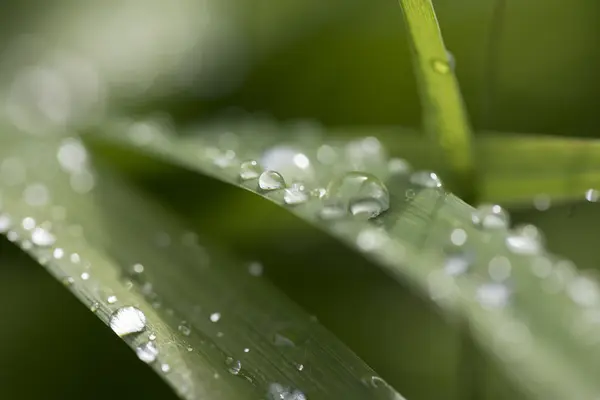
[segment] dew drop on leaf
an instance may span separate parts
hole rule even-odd
[[[444,271],[447,275],[452,276],[458,276],[463,274],[467,272],[470,267],[472,263],[472,254],[466,252],[461,250],[456,250],[448,252],[446,256],[444,262]]]
[[[495,283],[484,283],[479,286],[476,291],[476,299],[484,308],[502,308],[506,306],[510,300],[511,292],[509,288],[506,284],[494,282]]]
[[[142,361],[148,364],[153,362],[158,358],[159,352],[154,342],[148,341],[136,347],[135,351],[138,358]]]
[[[387,189],[383,183],[373,175],[361,172],[349,172],[332,181],[327,188],[326,204],[344,208],[354,216],[362,215],[368,218],[373,218],[389,209],[389,194]],[[320,210],[322,215],[324,210]]]
[[[178,327],[178,330],[185,336],[189,336],[191,333],[191,328],[190,324],[186,321],[181,321],[181,322]]]
[[[600,198],[600,191],[594,189],[590,189],[586,191],[585,196],[586,200],[590,202],[598,202],[598,201]]]
[[[64,250],[61,248],[55,248],[53,251],[53,258],[57,259],[58,260],[63,258],[64,254]]]
[[[225,361],[226,366],[228,367],[228,371],[233,375],[237,375],[241,372],[242,366],[241,361],[237,360],[235,360],[231,357],[227,357]]]
[[[253,276],[258,277],[262,276],[264,268],[262,264],[258,262],[253,262],[249,264],[248,269],[249,274]]]
[[[276,171],[269,170],[262,173],[259,177],[258,185],[261,190],[266,191],[271,191],[285,188],[285,181],[283,177]]]
[[[305,187],[299,183],[295,183],[289,188],[284,190],[284,200],[285,204],[292,206],[302,204],[308,201],[310,195],[306,191]]]
[[[511,273],[512,266],[509,259],[503,256],[496,256],[489,261],[488,267],[488,271],[489,275],[494,281],[498,282],[502,282],[509,278]]]
[[[112,295],[107,298],[107,302],[110,304],[113,304],[117,302],[118,300],[116,296]]]
[[[169,373],[171,369],[170,365],[166,363],[162,363],[164,364],[161,364],[160,368],[163,373]]]
[[[40,227],[36,227],[31,234],[31,241],[36,245],[42,247],[47,247],[53,245],[56,241],[56,237],[52,233],[45,229]]]
[[[434,189],[437,188],[441,188],[443,185],[442,181],[436,173],[429,171],[417,171],[412,173],[410,177],[410,182],[415,185],[426,188],[430,188]]]
[[[240,166],[239,176],[242,181],[252,180],[253,179],[257,179],[263,171],[261,167],[256,160],[249,160],[241,163]]]
[[[478,207],[472,214],[472,221],[477,227],[488,230],[501,229],[506,229],[509,225],[509,218],[508,214],[501,206],[497,205],[484,204]]]
[[[8,231],[12,226],[12,221],[11,217],[7,214],[0,214],[0,233],[4,233]]]
[[[210,321],[215,323],[219,321],[221,318],[221,314],[219,312],[215,312],[210,315]]]
[[[388,161],[388,166],[389,172],[393,175],[404,175],[409,174],[411,170],[411,166],[406,160],[399,158],[393,158]]]
[[[276,171],[287,181],[312,181],[314,178],[314,171],[310,159],[303,153],[293,147],[285,146],[275,146],[265,151],[260,158],[261,165],[266,169]]]
[[[448,61],[440,59],[433,59],[431,63],[432,67],[434,71],[440,74],[447,74],[451,71],[451,67]]]
[[[128,335],[142,332],[146,327],[146,317],[142,311],[132,306],[125,306],[127,307],[122,307],[117,310],[111,315],[109,323],[111,328],[118,336],[122,337]]]
[[[509,234],[506,239],[506,245],[509,251],[514,254],[527,255],[534,255],[540,253],[543,248],[543,238],[540,231],[534,225],[523,225],[525,226],[518,227]]]
[[[278,383],[271,383],[268,388],[267,397],[270,400],[307,400],[306,395],[302,392],[298,390],[293,389],[284,386]]]
[[[29,231],[35,228],[36,224],[35,220],[33,218],[29,217],[24,217],[21,223],[21,224],[23,228],[24,229]]]

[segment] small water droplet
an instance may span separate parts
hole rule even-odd
[[[78,264],[81,260],[80,255],[76,253],[72,253],[70,256],[70,261],[75,264]]]
[[[410,177],[410,182],[413,184],[421,187],[434,189],[437,188],[441,188],[443,185],[442,181],[436,173],[429,171],[417,171],[412,173]]]
[[[298,205],[307,202],[309,198],[309,194],[307,193],[305,187],[301,184],[295,183],[289,188],[284,190],[284,200],[285,204],[290,205]]]
[[[210,315],[210,321],[215,323],[219,321],[221,318],[221,314],[219,312],[215,312]]]
[[[543,248],[543,238],[540,231],[534,225],[526,225],[515,228],[506,239],[506,245],[509,251],[515,254],[526,255],[534,255],[540,253]]]
[[[316,188],[310,191],[310,196],[320,199],[324,198],[326,196],[327,192],[325,188]]]
[[[24,229],[29,231],[35,228],[36,227],[36,223],[34,218],[30,217],[26,217],[22,220],[21,224],[23,228]]]
[[[506,229],[509,225],[509,218],[508,214],[501,206],[497,205],[484,204],[478,207],[472,214],[472,222],[477,226],[484,229],[494,230],[495,229]]]
[[[125,306],[127,307],[122,307],[117,310],[111,315],[109,323],[111,328],[117,335],[121,337],[132,334],[142,332],[146,327],[146,317],[142,311],[132,306]]]
[[[85,281],[88,281],[86,280],[90,279],[90,274],[87,272],[82,272],[81,275],[81,279]]]
[[[503,256],[496,256],[489,261],[488,268],[488,272],[493,281],[500,282],[504,281],[510,277],[512,266],[509,259]]]
[[[112,295],[107,298],[107,302],[110,304],[113,304],[117,302],[118,300],[116,296]]]
[[[28,205],[36,207],[43,206],[49,203],[50,196],[49,191],[45,185],[39,183],[35,183],[26,187],[23,193],[24,200]]]
[[[250,351],[250,349],[248,348],[244,348],[243,352],[244,350],[244,353],[249,353]]]
[[[6,233],[12,226],[12,221],[11,217],[7,214],[0,214],[0,233]]]
[[[61,167],[65,172],[72,173],[77,173],[82,171],[87,167],[88,155],[86,150],[80,140],[73,138],[66,138],[61,143],[57,152],[57,158]]]
[[[71,277],[65,277],[62,281],[63,285],[68,287],[72,285],[74,283],[74,279]]]
[[[453,245],[458,246],[462,246],[466,243],[467,239],[467,234],[465,230],[460,228],[456,228],[458,229],[455,229],[451,232],[450,239]]]
[[[189,336],[191,333],[191,328],[190,324],[186,321],[181,321],[181,322],[178,327],[178,330],[185,336]]]
[[[363,230],[357,235],[356,242],[357,246],[364,251],[372,251],[376,250],[380,248],[388,241],[388,237],[386,233],[380,229],[372,228],[368,228]]]
[[[261,190],[266,191],[270,191],[277,190],[285,188],[285,182],[283,177],[276,171],[269,170],[262,173],[259,177],[258,185]]]
[[[248,267],[248,271],[250,275],[257,277],[258,277],[262,276],[263,272],[264,269],[262,264],[258,262],[252,262]]]
[[[384,184],[377,178],[370,174],[353,171],[345,174],[331,182],[327,189],[326,201],[329,206],[346,208],[348,212],[354,216],[365,216],[368,218],[373,218],[388,210],[389,206],[389,194]],[[321,209],[321,217],[323,215],[325,208]]]
[[[64,254],[64,250],[61,248],[57,248],[53,250],[53,257],[58,260],[63,258]]]
[[[539,194],[534,197],[533,202],[534,208],[535,208],[539,211],[544,211],[548,210],[551,206],[551,199],[548,195],[544,194]]]
[[[34,244],[38,246],[45,247],[53,245],[56,241],[56,237],[51,233],[45,229],[40,227],[36,227],[31,234],[31,239]]]
[[[152,341],[148,341],[136,347],[135,351],[138,358],[142,361],[149,364],[154,362],[158,358],[159,352],[154,342]]]
[[[261,167],[256,160],[249,160],[241,163],[240,166],[239,176],[242,181],[245,181],[259,178],[260,175],[263,171]]]
[[[228,370],[229,372],[234,375],[238,375],[241,371],[242,367],[241,361],[237,360],[235,360],[231,357],[227,357],[225,361],[226,366],[227,364]]]
[[[234,151],[229,149],[230,150],[220,151],[216,152],[213,157],[213,163],[220,168],[226,168],[234,164],[236,159],[236,154]]]
[[[432,60],[431,64],[434,71],[440,74],[447,74],[451,71],[451,67],[448,61],[441,59],[437,59],[437,58]]]
[[[510,299],[511,292],[508,286],[503,283],[486,283],[479,286],[476,291],[476,299],[484,308],[502,308],[506,306]]]
[[[93,302],[90,306],[90,311],[94,313],[97,312],[100,306],[101,305],[97,302]]]
[[[444,263],[444,270],[447,275],[452,276],[458,276],[466,273],[472,264],[473,260],[472,254],[463,251],[459,249],[453,249],[447,253]]]
[[[586,200],[590,202],[598,202],[598,201],[600,198],[600,191],[599,191],[595,189],[590,189],[586,191],[585,196]]]
[[[295,365],[297,370],[299,371],[303,371],[304,369],[304,365],[300,363],[296,363]]]
[[[165,363],[163,363],[160,368],[163,373],[169,373],[171,370],[171,368],[169,364]]]

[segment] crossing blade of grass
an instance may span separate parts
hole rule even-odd
[[[472,187],[471,182],[476,172],[473,157],[471,139],[471,128],[457,81],[450,60],[450,55],[445,47],[431,0],[398,0],[403,12],[407,30],[407,36],[412,49],[414,69],[417,78],[422,107],[423,128],[431,138],[432,146],[440,146],[449,168],[458,184],[456,187],[466,192]]]
[[[600,388],[592,371],[599,369],[600,351],[595,340],[599,328],[589,316],[600,310],[598,285],[595,280],[579,274],[570,263],[549,253],[538,240],[531,228],[513,231],[502,224],[495,229],[473,222],[490,214],[478,212],[440,186],[434,175],[410,172],[410,166],[386,156],[386,150],[373,136],[346,142],[335,139],[328,142],[317,132],[308,129],[292,131],[283,127],[279,129],[232,128],[222,124],[197,128],[185,137],[171,136],[160,131],[147,131],[141,142],[138,124],[107,127],[107,133],[87,136],[100,152],[114,146],[149,155],[234,185],[265,197],[339,240],[377,265],[395,279],[409,284],[421,295],[439,305],[448,317],[462,319],[468,324],[477,343],[493,355],[503,370],[529,399],[560,399],[568,397],[593,400],[600,392]],[[369,219],[355,209],[330,210],[328,202],[339,184],[340,177],[355,176],[357,170],[377,177],[390,194],[390,208],[376,218]],[[577,287],[588,286],[590,296],[579,297]],[[288,186],[270,172],[262,174],[266,170],[280,171]],[[265,189],[274,180],[276,188]],[[373,203],[366,202],[363,206],[372,207]],[[344,198],[350,205],[353,198]]]
[[[203,239],[211,231],[191,232],[175,218],[101,163],[94,163],[78,138],[33,137],[5,131],[0,138],[1,191],[0,230],[7,238],[33,257],[108,325],[184,399],[278,399],[284,397],[297,399],[341,399],[402,398],[349,350],[307,314],[255,273],[239,273],[248,269]]]

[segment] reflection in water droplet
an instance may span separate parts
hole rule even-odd
[[[210,317],[211,322],[215,322],[214,323],[218,322],[221,318],[221,314],[219,312],[215,312],[211,314]]]
[[[153,363],[157,359],[159,352],[156,346],[153,341],[149,341],[144,343],[139,346],[137,346],[135,350],[136,354],[140,360],[146,363]]]
[[[111,328],[117,335],[121,337],[132,334],[142,332],[146,327],[146,317],[142,311],[134,307],[128,306],[120,308],[111,315],[109,323]]]
[[[0,233],[5,233],[10,229],[12,225],[12,221],[11,217],[7,214],[0,214]]]
[[[53,245],[56,241],[56,237],[48,231],[40,227],[36,227],[31,234],[31,239],[34,244],[38,246],[45,247]]]
[[[241,361],[237,360],[235,360],[231,357],[227,357],[225,361],[226,366],[227,364],[228,370],[229,372],[234,375],[238,375],[241,371],[242,367]]]
[[[180,325],[179,323],[178,329],[183,335],[188,336],[191,334],[191,328],[190,324],[186,321],[181,321]]]
[[[314,178],[314,171],[309,158],[303,153],[292,147],[286,146],[275,146],[265,151],[262,155],[260,161],[264,168],[268,170],[278,171],[281,176],[287,181],[306,181],[311,182]]]
[[[476,299],[484,308],[501,308],[506,306],[510,299],[511,292],[508,286],[502,283],[486,283],[478,286],[476,293]]]
[[[485,204],[478,207],[472,214],[472,222],[477,226],[484,229],[506,229],[509,225],[509,217],[507,212],[499,205],[493,205]]]
[[[429,171],[417,171],[410,175],[410,181],[412,184],[426,188],[441,188],[443,185],[442,181],[436,173]]]
[[[249,160],[241,163],[240,166],[239,176],[242,181],[252,180],[253,179],[257,179],[263,171],[261,167],[256,160]]]
[[[440,74],[447,74],[451,71],[451,67],[448,61],[440,59],[433,59],[431,63],[432,67],[434,71]]]
[[[285,189],[284,194],[284,202],[288,205],[296,205],[304,203],[308,201],[309,195],[303,185],[299,183],[294,183],[291,188]]]
[[[263,272],[264,269],[262,264],[258,262],[252,262],[248,267],[248,271],[250,275],[257,277],[258,277],[262,276]]]
[[[285,188],[285,181],[283,177],[279,173],[275,171],[268,170],[262,173],[259,177],[258,185],[261,190],[265,191],[269,191],[281,189]]]
[[[373,218],[388,210],[389,206],[389,194],[384,184],[377,178],[373,175],[361,172],[349,172],[334,180],[328,185],[326,200],[329,205],[346,208],[353,216],[365,215],[368,218]],[[321,210],[321,215],[323,214],[323,210]]]

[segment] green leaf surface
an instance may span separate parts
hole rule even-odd
[[[373,262],[398,281],[406,282],[424,297],[434,302],[449,317],[465,321],[477,343],[494,357],[503,370],[529,399],[595,399],[600,391],[593,372],[599,368],[600,350],[595,344],[598,328],[591,315],[599,311],[597,299],[598,289],[596,280],[580,274],[572,264],[547,252],[531,227],[515,230],[485,228],[473,222],[475,210],[442,188],[428,186],[431,182],[418,173],[412,175],[406,165],[388,159],[385,150],[375,138],[357,139],[348,143],[338,140],[327,141],[315,130],[266,125],[259,129],[234,129],[219,124],[195,129],[184,137],[171,136],[159,130],[146,130],[143,136],[138,124],[120,123],[106,129],[110,133],[90,136],[89,140],[146,154],[254,192],[284,207],[296,215],[328,233]],[[340,177],[352,171],[367,171],[384,183],[390,194],[390,209],[370,221],[359,211],[352,217],[351,199],[342,195],[350,208],[336,218],[324,212]],[[278,170],[287,181],[287,188],[266,191],[259,188],[258,177],[240,179],[240,163],[256,159],[262,170]],[[329,188],[326,192],[313,191],[304,202],[293,206],[286,199],[292,182],[302,182],[307,189]],[[460,272],[452,272],[458,264]]]
[[[127,344],[173,387],[179,396],[186,399],[274,399],[297,390],[294,398],[327,399],[402,398],[313,318],[308,315],[257,274],[256,264],[240,263],[228,256],[202,237],[209,232],[191,232],[163,207],[153,203],[130,183],[115,175],[110,168],[100,162],[93,162],[78,138],[32,137],[17,133],[4,133],[0,139],[1,223],[0,232],[43,265],[103,321],[118,332],[114,317],[117,310],[126,311],[125,328],[142,318],[126,307],[135,306],[144,313],[146,323],[134,333],[121,335]],[[152,342],[158,351],[155,359],[147,346]]]

